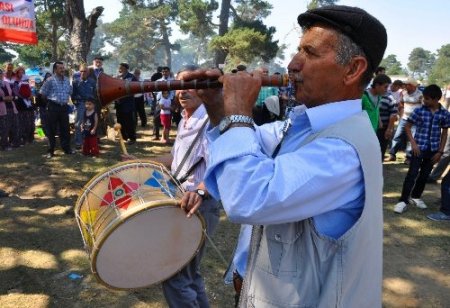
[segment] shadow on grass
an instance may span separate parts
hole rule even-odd
[[[440,204],[440,185],[432,184],[427,184],[422,197],[429,209],[419,209],[414,206],[409,206],[407,211],[402,214],[394,213],[393,208],[400,196],[404,179],[408,170],[408,166],[401,163],[389,163],[384,165],[384,265],[383,302],[385,307],[447,307],[450,300],[450,237],[450,224],[434,222],[426,218],[427,214],[438,211]]]

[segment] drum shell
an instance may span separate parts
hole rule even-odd
[[[75,206],[75,214],[83,239],[85,246],[90,258],[92,272],[99,282],[111,288],[127,290],[147,287],[170,277],[186,265],[194,256],[203,243],[205,224],[200,215],[195,215],[191,218],[187,218],[183,210],[178,207],[183,192],[180,187],[165,185],[171,181],[170,174],[162,165],[147,161],[132,161],[115,165],[106,172],[100,173],[87,183]],[[122,182],[120,188],[127,190],[122,199],[122,204],[118,202],[108,206],[99,206],[104,202],[112,187],[105,187],[107,181],[110,185],[114,177],[120,178]],[[169,242],[176,241],[182,239],[187,242],[184,246],[175,251],[173,246],[169,243],[165,245],[159,240],[161,227],[165,236],[170,233]],[[165,188],[147,187],[144,183],[156,171],[151,168],[155,168],[158,174],[164,174],[163,178],[158,179]],[[137,224],[136,221],[144,219],[150,221],[155,219],[154,214],[164,220],[169,220],[156,229],[144,223]],[[121,261],[129,255],[121,249],[121,245],[126,246],[139,252],[130,251],[130,255],[135,260],[128,263]],[[133,231],[135,227],[145,229],[142,233],[154,233],[143,236],[138,232]],[[146,243],[154,244],[167,247],[155,247],[155,250],[145,247]],[[140,255],[145,255],[147,259],[151,259],[157,265],[148,263]],[[138,175],[131,176],[133,168],[140,170]],[[117,265],[119,268],[112,273],[109,267]],[[131,268],[136,264],[145,269]],[[138,281],[134,281],[133,275],[140,276]],[[180,255],[183,259],[172,258],[171,255],[175,256]],[[160,223],[157,218],[151,225]],[[170,258],[173,264],[166,264]],[[122,238],[121,243],[115,238]],[[150,277],[147,282],[145,274]],[[155,233],[157,238],[151,238]],[[154,251],[159,253],[154,257]],[[170,219],[176,221],[171,224]],[[134,237],[141,237],[137,241]]]

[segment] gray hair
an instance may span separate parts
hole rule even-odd
[[[337,64],[344,65],[349,64],[352,58],[356,56],[361,56],[367,59],[366,55],[362,48],[358,45],[349,37],[343,33],[337,30],[337,38],[338,42],[336,50],[336,60]],[[362,77],[361,82],[361,86],[366,87],[369,83],[373,75],[372,69],[368,63],[368,66]]]

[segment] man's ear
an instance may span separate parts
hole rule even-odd
[[[367,61],[364,57],[360,56],[357,56],[352,58],[349,64],[347,64],[347,65],[344,77],[344,84],[347,85],[355,84],[355,83],[359,84],[362,76],[366,70],[368,65]]]

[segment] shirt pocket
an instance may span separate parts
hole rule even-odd
[[[303,228],[301,224],[297,223],[292,224],[272,225],[264,227],[264,234],[260,243],[260,247],[255,266],[259,269],[276,276],[284,276],[297,277],[300,273],[298,264],[301,262],[298,242],[303,232]]]

